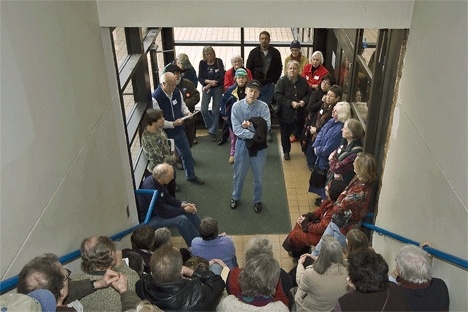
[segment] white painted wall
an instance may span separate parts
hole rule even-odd
[[[115,81],[109,80],[105,64],[110,62],[109,42],[101,38],[99,26],[231,26],[383,28],[410,28],[407,52],[392,126],[380,200],[377,225],[417,240],[427,239],[443,250],[467,259],[467,152],[467,27],[466,2],[420,1],[296,1],[301,10],[291,10],[291,1],[206,1],[167,1],[27,2],[1,2],[1,218],[0,225],[1,279],[17,273],[26,260],[46,249],[61,254],[75,249],[83,234],[111,234],[132,223],[125,218],[125,208],[131,196],[122,122],[119,116]],[[467,310],[467,272],[435,260],[435,275],[445,278],[449,286],[452,300],[451,311]],[[391,240],[376,236],[373,245],[393,267],[394,257],[401,245]],[[235,8],[245,8],[245,13],[226,20],[226,12],[233,12]]]
[[[185,27],[306,27],[333,28],[392,28],[396,29],[409,28],[414,1],[372,0],[312,0],[308,1],[286,0],[279,1],[261,0],[243,0],[239,1],[223,0],[207,0],[203,1],[183,0],[121,1],[116,2],[98,0],[99,22],[101,26],[109,27],[114,26],[143,27],[154,26],[172,27],[176,26]]]
[[[43,2],[1,1],[1,10],[1,216],[0,227],[1,279],[17,274],[27,260],[45,251],[62,255],[78,248],[81,241],[85,236],[98,234],[112,235],[137,223],[127,219],[126,210],[131,192],[129,161],[120,147],[124,145],[123,126],[119,111],[116,81],[109,81],[95,2]],[[136,211],[133,205],[129,210]],[[111,92],[110,84],[115,86]]]
[[[437,248],[468,260],[468,246],[467,179],[468,175],[467,74],[467,2],[437,2],[417,1],[414,7],[402,77],[398,93],[398,100],[394,115],[379,203],[379,212],[376,225],[417,241],[430,240]],[[468,311],[468,272],[434,259],[434,275],[442,278],[447,282],[450,293],[452,311]],[[376,250],[383,254],[392,270],[395,266],[395,257],[402,245],[390,239],[375,235],[373,245]]]

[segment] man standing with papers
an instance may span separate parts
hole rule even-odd
[[[170,64],[165,67],[164,72],[170,72],[175,75],[177,84],[177,88],[181,91],[183,96],[183,100],[186,105],[191,113],[196,114],[195,109],[196,104],[198,104],[200,100],[200,94],[195,85],[188,79],[181,77],[181,69],[176,64]],[[186,136],[191,148],[196,136],[196,117],[194,118],[190,118],[184,122],[184,128]]]
[[[184,122],[184,116],[192,116],[192,114],[189,110],[184,101],[183,96],[180,90],[176,88],[177,82],[176,76],[170,72],[165,72],[160,79],[161,83],[152,95],[154,108],[160,108],[163,112],[165,120],[164,123],[164,130],[169,138],[174,140],[176,148],[181,157],[187,180],[192,183],[200,185],[204,185],[204,181],[197,177],[195,173],[193,157],[190,148],[183,126]]]

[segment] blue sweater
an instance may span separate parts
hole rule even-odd
[[[332,118],[323,126],[318,135],[315,141],[312,146],[316,151],[315,153],[317,157],[316,166],[321,170],[327,170],[329,166],[328,163],[329,163],[328,158],[331,153],[338,148],[341,142],[342,138],[341,130],[344,124],[343,123]]]

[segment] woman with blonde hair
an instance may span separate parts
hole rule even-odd
[[[296,277],[298,288],[295,295],[296,311],[331,311],[340,297],[346,293],[347,289],[347,264],[340,243],[332,236],[323,236],[322,251],[313,265],[308,266],[304,269],[304,262],[311,254],[303,254],[298,261]]]
[[[354,170],[356,174],[349,184],[339,197],[334,206],[332,221],[327,227],[320,241],[312,253],[314,257],[318,256],[320,251],[324,235],[332,235],[338,240],[344,249],[347,248],[345,235],[352,229],[359,228],[361,222],[368,212],[371,200],[374,183],[378,179],[377,165],[374,157],[367,153],[359,153],[354,162]]]
[[[203,87],[201,106],[201,112],[206,126],[212,142],[217,142],[217,135],[219,124],[219,106],[224,89],[224,81],[225,71],[223,62],[221,59],[217,58],[214,49],[210,46],[203,47],[203,59],[199,62],[198,80]],[[208,107],[211,100],[212,100],[212,108],[210,113]]]

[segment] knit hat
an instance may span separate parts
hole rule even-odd
[[[340,180],[335,180],[335,179],[331,181],[330,182],[328,186],[328,191],[330,199],[336,201],[339,196],[344,190],[346,188],[346,184],[344,181]]]
[[[246,87],[249,88],[257,88],[259,90],[261,89],[261,85],[259,81],[257,80],[251,80],[247,83]]]
[[[33,312],[42,312],[42,308],[39,302],[33,298],[23,294],[15,293],[8,293],[0,296],[0,307],[1,311],[16,312],[32,311]],[[56,308],[54,305],[54,309]]]
[[[51,291],[44,289],[38,289],[28,293],[28,296],[33,298],[37,300],[40,304],[42,308],[42,311],[45,312],[56,311],[56,307],[57,303],[55,298]]]
[[[235,73],[235,77],[246,76],[247,76],[247,72],[246,70],[242,68],[238,68]]]
[[[292,41],[290,45],[290,49],[294,48],[299,49],[301,49],[301,45],[299,41],[297,40],[293,40],[295,41]]]
[[[181,70],[178,65],[172,64],[167,65],[164,69],[164,73],[169,72],[173,73],[178,72],[182,71]]]

